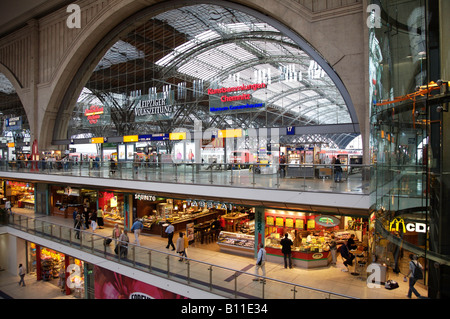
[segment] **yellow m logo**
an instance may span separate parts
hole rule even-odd
[[[402,218],[396,218],[390,222],[389,232],[390,231],[399,231],[399,225],[402,224],[403,230],[403,232],[406,232],[406,229],[404,221]]]

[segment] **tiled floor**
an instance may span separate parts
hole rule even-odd
[[[338,265],[317,269],[303,269],[299,268],[285,269],[281,263],[268,262],[266,266],[267,277],[276,279],[300,285],[362,299],[405,299],[408,291],[408,283],[403,281],[403,275],[388,271],[387,277],[398,282],[399,288],[392,290],[388,290],[377,284],[374,289],[367,286],[366,281],[352,275],[348,272],[343,272],[344,267],[338,257]],[[248,274],[254,274],[254,259],[247,257],[221,252],[216,243],[207,244],[197,244],[188,248],[188,258],[238,270],[247,269]],[[68,298],[61,294],[58,288],[49,283],[36,281],[33,277],[26,276],[27,287],[18,287],[18,276],[7,275],[6,271],[0,271],[0,290],[14,298],[31,299],[35,297],[42,298],[42,291],[46,291],[46,298]],[[140,235],[141,246],[165,251],[166,239],[156,235]],[[50,216],[37,216],[41,219],[68,226],[72,224],[72,220]],[[415,285],[421,296],[427,296],[427,288],[419,283]],[[95,233],[110,235],[111,229],[97,229]],[[134,242],[134,234],[129,235],[130,241]],[[402,262],[407,264],[407,257],[403,257]],[[20,213],[30,213],[22,209]]]

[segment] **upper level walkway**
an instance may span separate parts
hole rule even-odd
[[[229,201],[235,204],[260,206],[284,209],[311,209],[316,210],[322,207],[332,207],[336,213],[340,213],[339,209],[367,210],[370,206],[370,172],[370,166],[362,165],[342,166],[344,171],[342,180],[335,183],[333,165],[298,165],[294,167],[285,166],[282,173],[279,166],[265,165],[256,165],[245,169],[236,164],[218,164],[214,165],[189,163],[156,164],[141,162],[119,162],[112,168],[110,162],[29,162],[4,162],[0,163],[0,177],[41,182],[50,182],[114,188],[134,191],[153,192],[161,196],[183,195],[187,198]]]

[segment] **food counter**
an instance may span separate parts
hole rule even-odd
[[[164,231],[167,226],[167,222],[171,221],[174,228],[175,232],[181,231],[185,232],[187,224],[192,223],[198,224],[213,220],[223,213],[218,210],[212,210],[204,209],[206,210],[195,212],[196,213],[171,214],[170,217],[166,219],[158,218],[154,215],[150,216],[146,216],[142,217],[144,226],[143,233],[159,234],[163,237],[166,236]]]
[[[248,214],[244,213],[236,212],[232,212],[234,213],[229,213],[222,216],[225,221],[225,229],[226,231],[235,232],[238,225],[243,219],[248,219]]]
[[[218,244],[221,251],[228,252],[235,254],[238,254],[250,257],[254,257],[255,244],[255,240],[254,235],[250,235],[223,231],[219,233]]]
[[[104,212],[103,220],[106,227],[107,226],[113,226],[116,224],[123,227],[124,223],[124,217],[119,214],[118,212],[112,211],[110,212]]]
[[[300,246],[292,246],[292,252],[291,256],[293,265],[302,268],[309,268],[326,267],[331,261],[331,255],[329,252],[329,247],[324,237],[314,238],[313,243],[307,244],[304,237]],[[271,236],[271,237],[266,238],[266,244],[267,260],[271,262],[284,263],[284,256],[281,250],[280,238]]]

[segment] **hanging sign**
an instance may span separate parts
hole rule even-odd
[[[321,226],[328,227],[334,227],[339,225],[340,223],[340,219],[334,216],[324,215],[320,215],[315,218],[315,223],[316,223]]]

